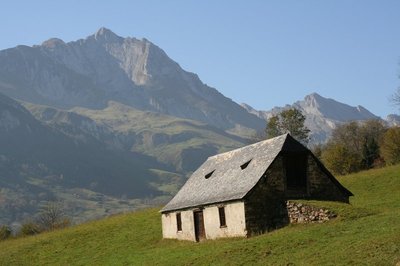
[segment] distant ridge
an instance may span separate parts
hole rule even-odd
[[[271,116],[289,108],[295,108],[301,111],[306,117],[305,125],[311,130],[311,143],[318,143],[325,142],[329,137],[333,129],[339,125],[351,121],[362,121],[370,119],[380,119],[379,117],[373,114],[365,108],[359,105],[355,107],[342,103],[332,99],[323,97],[316,93],[308,94],[302,101],[297,101],[291,105],[287,105],[283,107],[275,107],[268,111],[259,111],[246,104],[242,104],[242,107],[246,109],[250,113],[254,114],[265,120],[269,119]]]

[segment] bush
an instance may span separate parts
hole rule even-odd
[[[11,228],[5,225],[1,226],[0,227],[0,241],[3,240],[4,240],[10,237],[12,232]]]
[[[36,223],[32,222],[27,222],[23,224],[22,225],[19,234],[19,235],[24,236],[35,235],[39,233],[40,233],[40,229],[38,225]]]
[[[52,227],[45,229],[48,230],[55,230],[65,228],[71,226],[71,219],[67,217],[62,217],[64,218],[59,219],[56,224],[55,222],[52,226]]]
[[[380,154],[380,141],[387,129],[381,121],[375,120],[370,120],[360,123],[354,121],[339,126],[332,132],[332,136],[326,145],[320,149],[322,159],[329,169],[336,174],[346,174],[373,167],[382,166],[383,161]]]
[[[383,136],[381,147],[381,154],[387,164],[392,165],[400,162],[400,127],[396,127],[398,128],[392,128],[388,129],[386,133]]]
[[[342,175],[350,173],[357,171],[361,168],[361,156],[357,153],[348,148],[346,145],[340,144],[329,144],[322,152],[321,156],[324,163],[333,173]]]

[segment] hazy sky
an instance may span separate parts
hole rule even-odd
[[[121,36],[129,36],[148,39],[163,49],[186,70],[197,73],[203,82],[216,88],[226,96],[238,102],[245,102],[258,109],[267,109],[296,101],[313,92],[353,105],[362,105],[379,116],[399,111],[389,103],[388,98],[400,84],[399,74],[400,44],[400,1],[377,0],[373,1],[360,0],[270,1],[224,1],[220,0],[198,1],[161,1],[87,1],[22,1],[1,1],[0,30],[0,50],[23,44],[28,45],[39,44],[51,37],[57,37],[67,41],[83,38],[95,32],[98,28],[105,26]]]

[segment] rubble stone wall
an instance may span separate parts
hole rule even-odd
[[[289,222],[292,223],[320,223],[331,220],[337,216],[336,214],[331,211],[324,208],[318,208],[300,203],[295,202],[291,201],[286,201],[286,207],[288,212]]]

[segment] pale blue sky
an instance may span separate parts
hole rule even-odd
[[[0,50],[22,44],[29,45],[38,44],[51,37],[57,37],[67,41],[83,38],[95,32],[98,28],[105,26],[121,36],[129,36],[148,39],[163,49],[186,70],[197,73],[204,83],[214,87],[237,102],[245,102],[258,109],[268,109],[301,99],[307,94],[314,92],[353,105],[360,104],[381,117],[399,111],[389,103],[388,98],[399,86],[400,32],[400,1],[378,0],[374,1],[360,0],[335,0],[249,1],[187,1],[182,0],[156,1],[72,1],[14,1],[1,1],[0,30]]]

